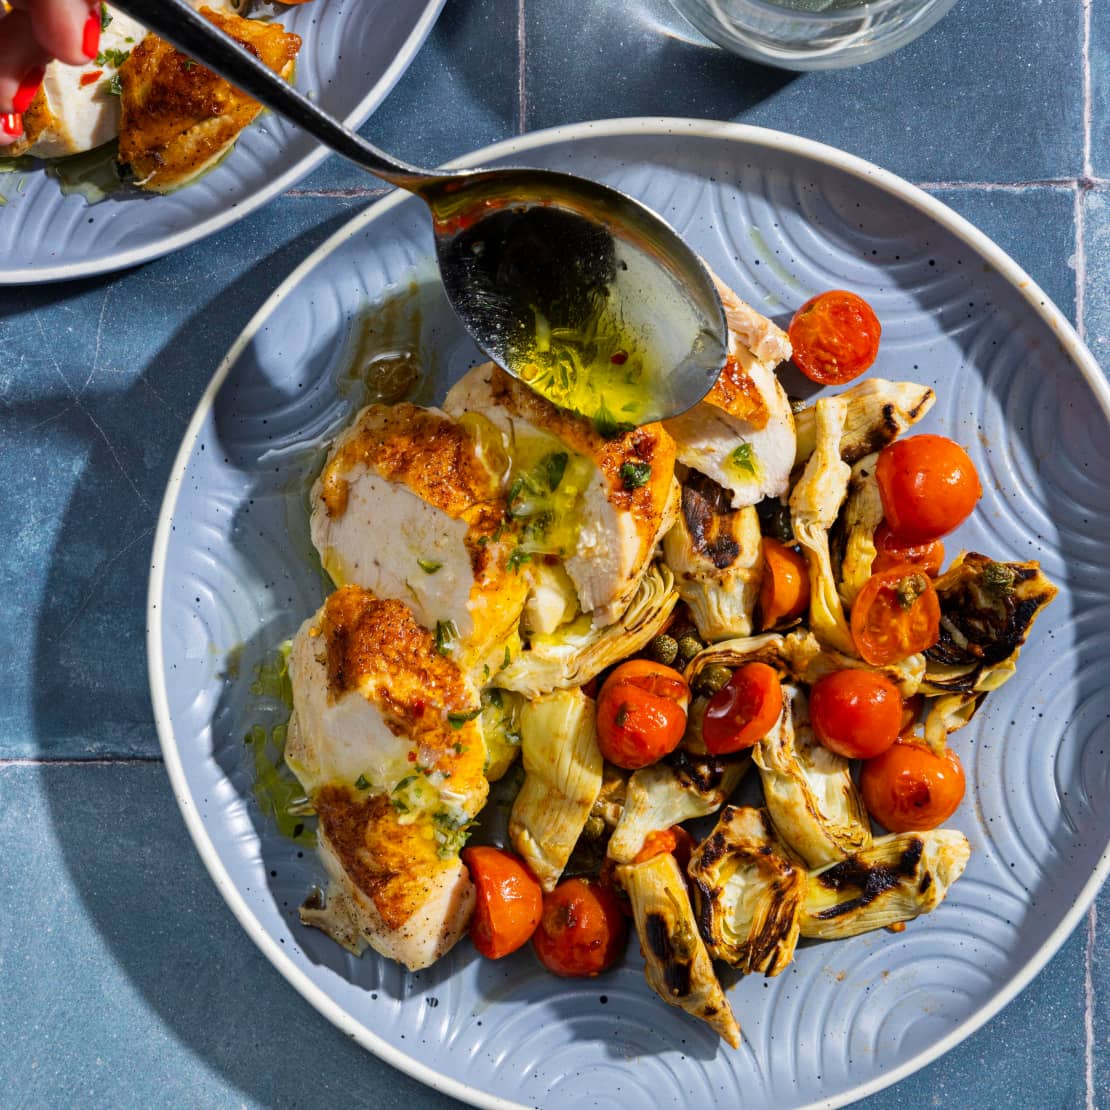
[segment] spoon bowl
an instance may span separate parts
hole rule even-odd
[[[571,174],[522,168],[430,172],[389,157],[323,111],[182,0],[113,0],[116,7],[268,108],[280,114],[365,170],[424,199],[431,211],[438,265],[449,301],[472,338],[495,362],[556,404],[590,418],[604,433],[681,414],[702,399],[715,383],[727,356],[727,326],[719,297],[705,265],[666,222],[647,207],[615,189]]]

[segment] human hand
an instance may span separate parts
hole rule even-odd
[[[82,65],[97,55],[101,28],[101,8],[99,0],[0,0],[0,147],[14,143],[23,133],[22,116],[33,100],[43,79],[45,67],[53,58],[70,65]]]

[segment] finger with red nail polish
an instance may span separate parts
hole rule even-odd
[[[36,66],[26,72],[20,81],[16,92],[12,100],[13,112],[21,114],[27,111],[41,86],[45,73],[45,68],[41,66]]]

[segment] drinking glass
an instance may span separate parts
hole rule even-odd
[[[831,69],[856,65],[880,58],[903,46],[925,32],[953,7],[957,0],[731,0],[671,0],[675,7],[704,35],[725,48],[751,60],[795,70]]]

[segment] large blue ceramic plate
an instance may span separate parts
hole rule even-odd
[[[304,488],[322,439],[344,424],[355,401],[343,376],[351,330],[367,306],[395,296],[422,301],[417,342],[440,390],[479,357],[427,280],[432,236],[420,202],[392,196],[357,217],[300,266],[274,293],[222,364],[189,429],[167,492],[155,546],[150,596],[149,654],[153,695],[167,766],[192,835],[221,892],[253,939],[304,997],[368,1049],[434,1087],[484,1106],[600,1107],[717,1105],[756,1108],[838,1105],[893,1082],[955,1045],[1012,998],[1058,948],[1090,902],[1108,868],[1110,832],[1110,619],[1104,563],[1110,540],[1110,390],[1068,323],[1011,258],[948,208],[886,172],[827,147],[770,131],[704,122],[623,119],[542,133],[477,153],[467,164],[514,162],[574,171],[613,183],[662,212],[740,294],[781,320],[814,291],[844,285],[873,304],[885,328],[876,374],[927,382],[940,397],[924,426],[967,443],[987,491],[975,516],[950,542],[1011,559],[1038,558],[1062,591],[1035,628],[1014,680],[991,696],[972,724],[952,739],[969,773],[969,796],[953,821],[974,846],[971,864],[940,909],[895,936],[886,932],[800,948],[793,966],[776,979],[746,978],[730,992],[745,1038],[738,1052],[648,991],[633,944],[624,967],[596,981],[564,981],[544,973],[527,949],[495,964],[478,959],[467,941],[431,970],[412,975],[370,953],[359,961],[297,921],[296,906],[320,873],[310,854],[281,838],[255,808],[241,753],[252,715],[250,668],[319,604],[323,584],[307,558]],[[245,644],[236,678],[225,656]]]
[[[244,131],[230,156],[199,181],[167,196],[120,193],[90,207],[80,195],[63,196],[57,182],[40,169],[0,177],[0,190],[8,201],[0,210],[0,285],[63,280],[125,268],[177,250],[241,219],[307,175],[330,152],[285,120],[268,113]],[[303,45],[297,61],[296,84],[327,111],[355,126],[364,122],[400,78],[427,37],[445,0],[317,0],[284,10],[280,23],[302,36]]]

